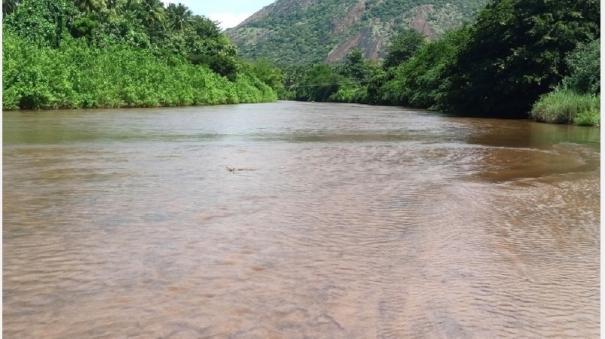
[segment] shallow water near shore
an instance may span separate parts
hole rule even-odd
[[[152,337],[157,338],[408,338],[568,337],[593,338],[599,337],[599,129],[543,124],[522,120],[459,118],[394,107],[280,102],[270,104],[150,109],[26,112],[4,112],[3,333],[6,338]]]

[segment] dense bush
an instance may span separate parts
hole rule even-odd
[[[463,28],[448,33],[438,40],[424,45],[408,60],[392,71],[391,79],[382,87],[381,94],[377,101],[378,102],[428,108],[437,107],[445,93],[445,84],[447,80],[444,71],[456,54],[460,45],[468,38],[468,28]]]
[[[560,87],[554,91],[541,97],[532,109],[531,117],[539,121],[561,123],[574,123],[580,125],[596,126],[600,125],[600,49],[599,39],[586,44],[582,44],[567,57],[567,62],[571,72],[568,76],[564,78]]]
[[[599,125],[600,115],[600,100],[598,96],[591,94],[580,94],[567,90],[557,90],[544,96],[534,105],[531,115],[535,120],[544,122],[559,123],[575,123],[581,125]]]
[[[317,64],[312,66],[307,69],[303,67],[293,67],[285,71],[285,98],[307,101],[359,102],[368,102],[368,89],[373,80],[381,70],[380,65],[374,62],[364,59],[360,51],[356,49],[349,53],[343,62],[334,65],[322,64]]]
[[[273,89],[280,97],[284,97],[284,75],[282,70],[278,68],[271,64],[267,59],[261,59],[256,61],[245,64],[245,70],[249,73],[253,75]]]
[[[410,58],[421,48],[425,41],[425,38],[417,31],[410,29],[404,29],[396,34],[391,40],[383,63],[385,68],[395,67],[406,61]]]
[[[573,92],[596,95],[600,92],[599,17],[599,6],[597,0],[539,0],[535,1],[513,0],[494,0],[480,13],[476,22],[445,34],[441,38],[424,43],[414,33],[407,31],[394,37],[382,69],[351,54],[343,64],[334,66],[316,66],[303,76],[289,77],[291,88],[302,87],[305,94],[293,96],[300,100],[352,101],[366,103],[404,105],[425,108],[434,108],[463,115],[528,117],[534,103],[544,94],[558,87],[563,91],[545,97],[533,109],[533,116],[542,120],[590,123],[595,121],[595,109],[585,110],[586,102],[595,102],[594,97],[577,95]],[[307,95],[314,92],[322,95]],[[557,109],[564,110],[557,115]]]
[[[519,117],[525,116],[539,96],[553,89],[569,71],[564,59],[579,43],[591,41],[599,36],[599,2],[595,0],[538,0],[534,1],[518,0],[494,0],[480,14],[476,23],[472,26],[469,38],[460,48],[451,67],[447,69],[448,87],[443,106],[450,111],[462,114]]]
[[[563,79],[563,86],[568,89],[581,93],[585,93],[600,94],[600,40],[595,40],[589,43],[581,45],[572,53],[567,57],[567,62],[571,74]]]
[[[194,65],[178,57],[168,60],[162,59],[145,50],[138,49],[125,45],[115,45],[105,48],[90,48],[83,40],[66,40],[60,48],[37,46],[9,33],[4,35],[3,109],[34,108],[52,109],[57,108],[132,107],[143,107],[212,104],[271,101],[276,99],[274,91],[267,85],[252,75],[240,74],[234,82],[210,70],[207,65]]]
[[[3,29],[4,33],[3,50],[4,73],[3,82],[3,109],[32,108],[70,108],[89,107],[160,106],[252,102],[276,100],[276,95],[273,89],[262,81],[275,81],[268,78],[258,79],[265,75],[256,68],[245,67],[237,58],[235,48],[212,20],[194,14],[182,4],[165,6],[160,0],[8,0],[3,3]]]
[[[307,101],[328,101],[339,89],[341,85],[345,80],[341,75],[335,72],[333,68],[329,65],[320,64],[313,67],[307,72],[304,75],[300,82],[296,83],[291,89],[295,99]]]

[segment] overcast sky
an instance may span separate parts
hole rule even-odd
[[[235,26],[252,14],[270,3],[274,2],[274,0],[164,0],[165,3],[182,3],[191,9],[193,13],[206,16],[215,21],[220,22],[222,28],[229,28]]]

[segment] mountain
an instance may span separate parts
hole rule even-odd
[[[488,0],[277,0],[276,2],[260,10],[236,27],[226,31],[237,46],[241,55],[247,58],[265,58],[280,64],[302,64],[321,61],[334,62],[341,60],[352,48],[360,48],[367,59],[377,59],[382,58],[390,38],[396,31],[409,26],[431,39],[469,20],[486,4]]]

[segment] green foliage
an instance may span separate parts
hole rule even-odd
[[[595,39],[599,34],[599,2],[595,0],[538,0],[534,1],[518,0],[497,0],[491,3],[480,14],[477,22],[472,26],[470,36],[466,43],[461,45],[452,67],[448,67],[448,90],[442,106],[453,112],[464,114],[517,117],[525,116],[539,96],[553,89],[569,71],[564,61],[566,54],[573,50],[577,44]]]
[[[59,49],[35,46],[18,37],[8,34],[5,38],[3,53],[5,58],[4,71],[4,109],[33,109],[119,107],[143,107],[214,104],[271,101],[277,99],[272,89],[253,75],[242,74],[233,82],[211,71],[207,66],[190,64],[184,59],[174,60],[170,63],[155,56],[148,51],[138,49],[125,45],[114,45],[108,48],[89,48],[83,41],[69,40]]]
[[[580,126],[591,126],[600,127],[600,109],[594,110],[589,110],[583,111],[577,114],[574,118],[573,123]]]
[[[585,93],[600,94],[600,40],[595,40],[587,44],[582,44],[566,58],[571,74],[563,79],[563,86],[568,89],[581,93]]]
[[[362,49],[363,55],[370,55],[369,51],[377,44],[381,45],[405,25],[409,28],[414,19],[423,11],[427,12],[425,23],[431,32],[430,36],[438,36],[472,18],[485,4],[488,0],[368,0],[362,3],[358,0],[324,0],[320,1],[278,0],[238,27],[227,30],[227,34],[233,39],[242,55],[249,59],[266,58],[282,66],[299,65],[307,65],[326,61],[329,53],[336,47],[355,40],[357,36],[361,36],[356,46]],[[386,50],[379,50],[379,56],[384,58]]]
[[[351,82],[344,80],[339,85],[338,90],[329,97],[329,101],[336,102],[352,103],[356,102],[361,103],[365,102],[367,97],[367,88]]]
[[[370,65],[368,61],[364,59],[360,49],[353,49],[346,57],[343,64],[337,67],[339,73],[344,76],[349,78],[353,81],[363,85],[367,83],[372,75],[372,70]]]
[[[359,50],[354,49],[345,59],[342,63],[334,65],[321,64],[317,64],[308,69],[301,67],[293,67],[286,71],[285,80],[286,89],[284,92],[286,98],[299,100],[316,101],[357,102],[366,102],[368,99],[368,87],[378,74],[383,72],[379,64],[365,59]]]
[[[592,94],[580,94],[567,90],[556,90],[543,96],[535,103],[531,112],[531,117],[537,121],[557,123],[575,123],[581,125],[598,126],[600,119],[600,97]]]
[[[384,60],[384,67],[389,68],[397,66],[412,57],[424,43],[424,38],[421,34],[414,30],[408,29],[404,29],[393,37],[387,50],[387,54]]]
[[[596,125],[599,119],[598,94],[600,90],[600,70],[598,4],[595,0],[572,1],[568,0],[495,0],[480,13],[476,22],[446,33],[438,39],[426,42],[417,34],[407,31],[394,38],[382,69],[364,59],[359,51],[354,51],[346,57],[343,63],[334,66],[318,65],[312,69],[287,78],[296,93],[293,97],[300,100],[335,101],[402,105],[443,110],[466,115],[525,117],[531,109],[533,118],[543,121]],[[558,87],[561,89],[545,96],[540,96]]]
[[[68,27],[73,26],[73,18],[78,12],[72,1],[64,0],[26,0],[15,4],[10,15],[3,19],[4,32],[8,29],[27,39],[32,43],[46,45],[56,47],[60,46],[61,42]]]
[[[270,61],[263,59],[247,64],[247,71],[266,84],[274,90],[279,96],[284,97],[284,75],[282,70],[274,66]]]
[[[5,16],[13,12],[16,8],[19,2],[19,0],[2,0],[2,10],[3,16]]]
[[[4,35],[3,50],[4,72],[4,109],[33,108],[59,108],[187,105],[269,101],[276,99],[275,92],[248,69],[243,69],[232,44],[213,22],[205,17],[194,15],[183,5],[169,5],[166,9],[161,0],[21,0],[3,4],[8,15],[3,19]]]
[[[587,44],[582,44],[566,58],[571,73],[563,79],[561,87],[550,93],[541,97],[534,105],[530,116],[539,121],[562,123],[572,123],[587,126],[600,126],[600,47],[599,40],[595,40]]]
[[[468,37],[468,28],[463,28],[448,33],[440,39],[422,46],[415,55],[392,71],[392,79],[385,84],[381,91],[382,95],[374,101],[385,103],[427,108],[436,107],[445,93],[444,83],[446,82],[445,69],[451,63],[457,52],[460,45],[464,43]]]
[[[295,98],[298,100],[313,101],[328,101],[330,97],[338,91],[341,82],[343,82],[343,77],[334,71],[330,65],[320,64],[311,68],[305,75],[301,82],[294,87]]]

